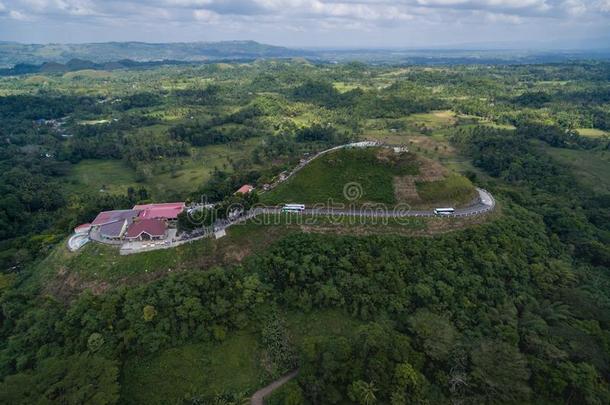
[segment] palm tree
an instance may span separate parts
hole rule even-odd
[[[361,380],[357,380],[352,384],[353,400],[357,401],[360,405],[370,405],[374,404],[377,400],[375,392],[378,391],[373,382],[366,382]]]

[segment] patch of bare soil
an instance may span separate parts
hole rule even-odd
[[[63,302],[68,302],[76,295],[86,290],[90,291],[95,295],[100,295],[112,288],[110,284],[104,281],[98,280],[84,280],[77,274],[69,271],[66,267],[63,266],[58,269],[56,277],[50,282],[45,285],[44,290],[44,294],[52,296]]]
[[[419,175],[396,176],[393,180],[394,192],[395,198],[397,202],[405,202],[415,204],[422,202],[417,192],[416,182],[420,181],[425,182],[429,182],[443,180],[448,173],[447,169],[437,162],[433,160],[419,156],[417,159],[419,166]]]
[[[376,157],[379,161],[388,163],[392,162],[395,154],[393,150],[388,148],[379,148],[376,154]]]
[[[415,181],[431,182],[434,181],[442,180],[448,175],[448,170],[439,163],[433,160],[419,156],[418,160],[420,164],[419,169],[419,174],[416,176]]]
[[[421,201],[417,191],[415,180],[416,176],[406,175],[408,176],[395,176],[393,179],[394,194],[397,202],[419,202]]]

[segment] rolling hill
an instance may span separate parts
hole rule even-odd
[[[407,203],[414,207],[429,207],[443,204],[459,206],[470,202],[475,197],[475,189],[468,179],[456,173],[452,173],[436,162],[408,152],[395,153],[392,149],[380,148],[369,148],[365,149],[342,149],[328,153],[314,160],[288,180],[269,192],[261,195],[261,201],[268,204],[297,203],[309,204],[326,203],[330,200],[335,203],[353,203],[357,205],[368,203],[378,203],[390,205],[400,203]]]

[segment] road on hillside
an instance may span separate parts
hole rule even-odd
[[[390,209],[376,209],[374,206],[369,209],[364,208],[348,209],[341,209],[330,207],[307,208],[301,213],[313,215],[332,215],[343,216],[366,217],[396,218],[401,217],[430,217],[435,216],[434,209],[426,210],[412,210],[406,205],[398,205],[395,207],[387,207]],[[489,192],[483,189],[477,188],[478,196],[470,206],[460,208],[456,208],[453,214],[449,215],[451,217],[460,217],[478,215],[491,211],[495,208],[495,200]],[[258,207],[251,210],[248,216],[251,217],[261,214],[274,214],[282,212],[282,207]]]

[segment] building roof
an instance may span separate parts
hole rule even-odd
[[[104,237],[114,238],[122,236],[122,232],[125,225],[126,219],[121,220],[105,224],[100,227],[100,234]]]
[[[185,202],[175,202],[173,203],[163,203],[153,204],[137,205],[133,207],[133,210],[139,211],[139,217],[145,219],[176,219],[178,215],[185,209]]]
[[[163,220],[157,219],[141,219],[132,223],[129,227],[126,234],[126,238],[135,238],[139,237],[143,232],[153,237],[160,237],[165,235],[166,229],[166,224]]]
[[[107,224],[127,219],[131,219],[137,216],[139,211],[133,210],[115,210],[111,211],[104,211],[100,212],[91,224],[91,225],[95,226]]]
[[[235,194],[239,194],[237,193],[243,194],[247,194],[253,191],[254,189],[253,185],[245,184],[236,191]]]
[[[91,224],[89,223],[85,223],[75,227],[74,230],[76,233],[83,232],[84,232],[90,229],[91,228]]]

